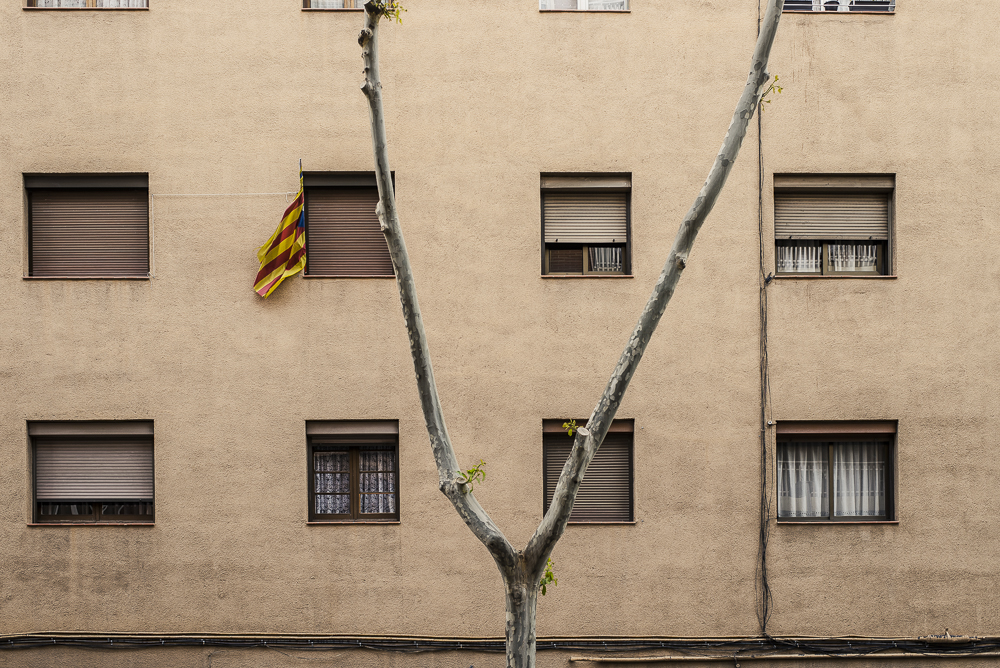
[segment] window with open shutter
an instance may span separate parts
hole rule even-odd
[[[776,275],[833,275],[856,276],[889,274],[891,265],[892,200],[894,188],[894,176],[788,175],[774,175],[774,211],[776,262]]]
[[[557,174],[541,176],[542,231],[543,243],[542,273],[546,275],[618,275],[630,273],[630,203],[631,175]]]
[[[375,212],[379,200],[373,174],[351,174],[306,174],[304,178],[306,189],[306,276],[311,277],[395,277],[387,245]]]
[[[601,446],[588,468],[577,494],[570,522],[597,523],[629,522],[633,520],[632,472],[633,468],[633,424],[631,420],[615,420]],[[549,509],[560,474],[572,448],[573,440],[561,426],[562,420],[546,420],[543,426],[544,512]],[[584,424],[587,420],[580,420],[578,424]]]
[[[149,276],[149,245],[148,176],[132,174],[36,174],[25,176],[29,210],[29,276],[55,278],[144,278]]]
[[[123,421],[119,422],[29,422],[28,430],[33,446],[35,514],[35,522],[152,522],[154,494],[153,482],[153,442],[152,423],[148,421]]]

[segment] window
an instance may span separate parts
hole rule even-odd
[[[309,421],[306,425],[308,443],[309,521],[390,521],[399,519],[398,472],[398,423],[394,421]]]
[[[34,523],[152,523],[154,518],[153,471],[153,423],[149,421],[80,421],[76,422],[28,422],[28,432],[33,452]]]
[[[569,521],[573,523],[608,523],[629,522],[633,521],[633,440],[634,422],[630,420],[614,420],[600,448],[589,466],[579,489]],[[544,491],[543,512],[547,512],[563,467],[571,451],[573,440],[562,427],[563,420],[544,420],[543,425],[543,479]],[[577,420],[577,424],[586,424],[586,419]]]
[[[893,458],[896,423],[892,421],[873,421],[869,422],[778,422],[777,430],[778,521],[873,521],[894,519]]]
[[[147,278],[149,271],[148,177],[144,174],[24,174],[24,180],[28,201],[29,276],[55,278]]]
[[[148,0],[28,0],[27,7],[42,8],[72,8],[111,9],[143,9],[148,8]]]
[[[629,0],[540,0],[540,10],[570,11],[629,11]]]
[[[824,176],[774,175],[774,208],[777,275],[818,276],[834,275],[847,276],[874,276],[891,274],[890,240],[894,176]]]
[[[364,0],[303,0],[303,9],[340,9],[363,10]]]
[[[784,0],[783,11],[822,12],[894,12],[896,0]]]
[[[306,221],[306,251],[307,263],[305,273],[307,277],[379,277],[394,278],[394,272],[386,241],[375,212],[379,199],[374,173],[304,173]]]
[[[594,276],[627,275],[631,273],[630,256],[630,208],[631,174],[600,175],[588,174],[542,174],[541,179],[542,230],[542,274],[547,275],[583,275]]]

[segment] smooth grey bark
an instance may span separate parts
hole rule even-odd
[[[369,0],[365,5],[365,25],[359,37],[364,63],[365,81],[361,87],[369,103],[376,177],[380,199],[376,209],[394,267],[415,370],[420,401],[439,475],[439,487],[472,532],[485,545],[498,567],[506,589],[506,639],[508,668],[533,668],[535,664],[535,616],[539,583],[554,546],[565,530],[578,490],[589,465],[601,445],[651,337],[670,300],[686,264],[695,239],[719,195],[738,154],[748,126],[768,82],[767,63],[780,18],[783,0],[768,0],[752,59],[751,69],[722,146],[698,196],[680,225],[671,251],[649,299],[611,377],[586,426],[578,430],[571,453],[561,473],[550,507],[523,552],[514,548],[478,502],[469,486],[464,484],[445,423],[437,391],[411,269],[399,221],[390,174],[378,60],[378,24],[384,13],[384,0]]]

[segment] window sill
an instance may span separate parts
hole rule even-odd
[[[339,275],[335,276],[327,275],[303,275],[303,279],[392,279],[396,279],[395,275]],[[329,10],[321,10],[324,11],[331,11]]]
[[[846,12],[799,10],[783,10],[782,13],[797,14],[810,15],[814,14],[833,15],[856,14],[867,15],[894,15],[895,11],[854,11]]]
[[[607,14],[626,14],[630,13],[630,10],[601,10],[557,9],[540,9],[538,13],[584,13]]]
[[[778,525],[822,525],[826,526],[837,525],[874,525],[878,524],[887,525],[897,525],[901,522],[898,520],[844,520],[840,521],[822,520],[811,521],[781,520],[776,521]]]
[[[31,281],[38,280],[128,280],[151,280],[152,275],[136,276],[32,276],[22,276],[23,280],[27,280]]]
[[[635,275],[627,274],[554,274],[544,274],[540,276],[543,279],[633,279]]]
[[[306,524],[311,526],[334,525],[401,525],[401,520],[328,520],[326,521],[307,521]]]
[[[152,527],[156,524],[152,522],[34,522],[26,524],[29,527],[118,527],[124,526],[135,527]]]
[[[638,521],[632,520],[634,521],[571,521],[567,522],[568,525],[579,526],[608,526],[623,525],[628,526],[637,525]]]
[[[363,12],[365,8],[302,8],[301,12],[302,11],[307,12]]]
[[[30,11],[117,11],[149,11],[149,7],[22,7],[23,10]]]
[[[782,280],[793,279],[798,280],[802,279],[811,280],[868,280],[894,280],[899,277],[896,275],[808,275],[803,274],[799,275],[787,274],[783,275],[777,274],[774,277],[775,280]]]

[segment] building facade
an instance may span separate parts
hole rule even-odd
[[[156,666],[424,665],[501,665],[503,591],[493,562],[442,496],[421,415],[395,283],[372,228],[372,148],[357,39],[363,15],[342,2],[39,1],[0,9],[0,249],[5,399],[0,417],[0,614],[4,665]],[[1000,273],[992,262],[1000,243],[998,7],[954,0],[850,3],[791,5],[782,17],[770,64],[784,90],[769,95],[630,388],[589,490],[553,555],[559,582],[538,604],[539,666],[563,666],[575,657],[854,653],[960,653],[949,665],[985,665],[999,633],[1000,467],[991,456],[998,434]],[[513,543],[523,547],[540,520],[563,453],[561,423],[591,414],[726,131],[756,39],[757,0],[638,0],[594,3],[409,1],[401,23],[381,29],[382,74],[395,190],[449,429],[462,465],[484,460],[488,476],[474,492]],[[257,253],[296,194],[300,158],[305,181],[308,268],[263,299],[253,292]],[[946,630],[980,639],[966,644],[927,641]],[[770,599],[761,594],[762,550]],[[753,662],[808,666],[807,659]]]

